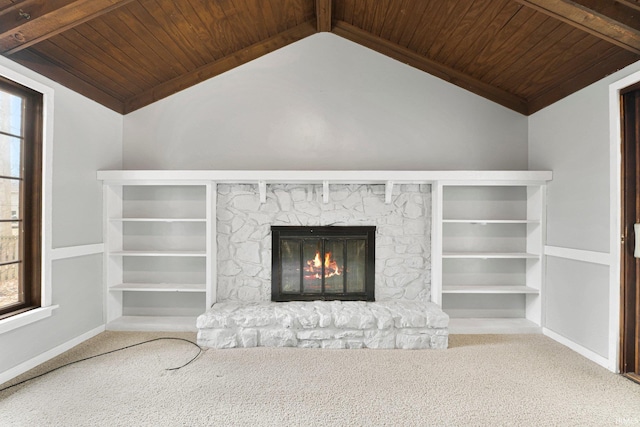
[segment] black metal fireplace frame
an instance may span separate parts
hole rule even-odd
[[[354,301],[352,300],[375,301],[375,226],[271,226],[272,238],[272,295],[271,300],[276,302],[289,301],[330,300]],[[365,287],[364,292],[330,293],[282,293],[282,275],[281,266],[282,258],[280,242],[282,238],[316,239],[321,238],[360,238],[365,240]]]

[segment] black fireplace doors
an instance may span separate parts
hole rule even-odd
[[[374,301],[375,251],[375,226],[272,226],[272,301],[317,300],[355,300]]]

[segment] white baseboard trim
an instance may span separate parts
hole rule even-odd
[[[78,257],[97,254],[100,254],[104,252],[104,246],[103,242],[98,244],[92,244],[76,246],[65,247],[59,248],[55,248],[51,250],[51,260],[57,260]]]
[[[4,372],[0,373],[0,385],[53,358],[59,355],[81,343],[105,331],[105,325],[102,325],[79,336],[56,347],[43,353]]]
[[[610,265],[611,255],[608,253],[584,250],[553,246],[544,246],[544,255],[549,256],[556,257],[604,265]]]
[[[582,346],[559,334],[546,328],[543,328],[543,334],[576,352],[588,359],[613,372],[617,372],[608,359]]]

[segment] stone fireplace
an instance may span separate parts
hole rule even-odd
[[[258,186],[246,184],[218,184],[217,201],[217,245],[218,249],[217,298],[218,302],[253,302],[272,301],[272,250],[271,227],[276,226],[375,226],[375,258],[374,283],[376,300],[430,301],[430,266],[431,194],[429,184],[406,184],[394,186],[391,203],[385,203],[385,186],[362,184],[330,184],[328,197],[324,197],[323,186],[316,184],[271,184],[266,186],[266,199],[261,203]]]
[[[442,349],[448,346],[448,316],[430,300],[430,247],[431,189],[429,185],[407,184],[394,186],[392,197],[385,193],[385,185],[351,184],[272,184],[264,186],[237,184],[217,184],[217,303],[197,320],[198,342],[205,347],[222,348],[268,346],[318,348],[424,349]],[[375,262],[358,268],[359,253],[367,253]],[[363,229],[370,238],[367,243],[361,243]],[[318,231],[327,232],[323,237],[317,237]],[[284,250],[282,244],[283,230],[285,239]],[[294,301],[280,302],[285,297]],[[315,269],[304,271],[311,264]],[[290,299],[287,294],[297,294]]]
[[[365,227],[355,226],[272,226],[272,291],[271,300],[279,302],[286,301],[338,300],[345,301],[356,300],[375,301],[375,226]]]

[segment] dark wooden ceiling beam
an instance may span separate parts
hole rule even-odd
[[[640,2],[633,0],[616,0],[616,2],[621,4],[629,8],[631,8],[635,10],[640,11]]]
[[[317,22],[317,32],[330,32],[332,28],[332,0],[315,0],[315,7]]]
[[[638,6],[634,7],[629,7],[629,3],[621,3],[616,0],[572,0],[576,3],[599,14],[608,18],[613,22],[617,22],[632,29],[640,30],[640,15],[638,12]]]
[[[26,48],[32,45],[111,11],[135,0],[25,0],[8,9],[3,10],[0,16],[0,54],[9,55]]]
[[[224,57],[214,62],[200,67],[190,72],[160,84],[125,101],[124,114],[129,113],[166,97],[232,69],[316,33],[316,21],[309,21],[290,29]]]
[[[514,0],[519,3],[580,29],[634,53],[640,54],[640,22],[637,18],[637,12],[627,7],[627,12],[619,10],[623,7],[622,3],[611,0],[582,0],[578,1],[566,0]],[[629,15],[629,11],[634,12]]]
[[[493,101],[499,104],[523,114],[528,114],[528,106],[526,100],[501,89],[492,86],[458,71],[428,59],[408,49],[374,35],[342,21],[335,21],[333,25],[333,33],[385,55],[435,76]]]

